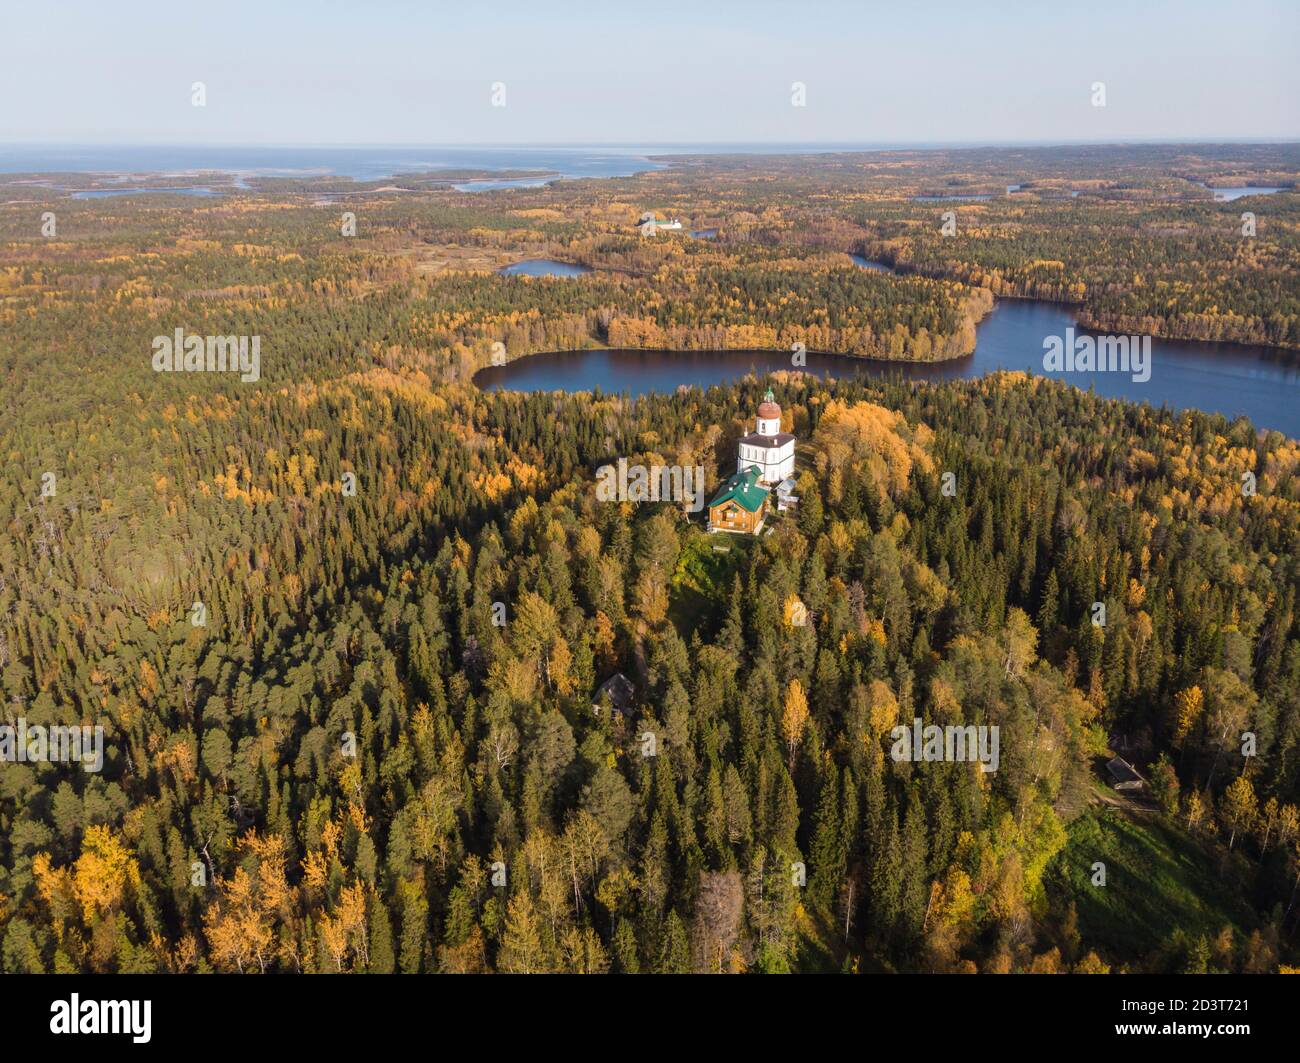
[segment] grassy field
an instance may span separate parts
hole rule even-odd
[[[1220,848],[1202,842],[1155,815],[1131,816],[1114,808],[1094,806],[1069,825],[1067,846],[1049,868],[1046,885],[1052,910],[1063,911],[1071,901],[1075,902],[1084,946],[1094,948],[1106,958],[1148,956],[1172,940],[1179,931],[1191,942],[1203,935],[1211,938],[1230,925],[1241,939],[1259,924],[1242,898],[1247,886],[1234,859],[1225,866],[1225,855]],[[1092,865],[1099,860],[1106,865],[1106,885],[1094,887]]]

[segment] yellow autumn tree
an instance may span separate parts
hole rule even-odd
[[[255,962],[263,973],[275,957],[275,928],[291,914],[294,891],[286,877],[287,845],[280,835],[261,836],[251,831],[238,842],[241,851],[252,858],[252,870],[243,864],[237,866],[231,878],[216,882],[221,897],[211,905],[205,915],[205,931],[215,964],[221,969],[243,971]]]
[[[556,692],[563,696],[568,696],[574,692],[575,678],[572,673],[573,657],[567,641],[560,635],[556,639],[552,649],[548,670],[550,680]]]
[[[783,606],[783,623],[789,629],[805,626],[808,620],[808,612],[807,608],[798,595],[792,592],[786,599]]]
[[[788,748],[790,762],[792,766],[804,733],[808,716],[808,706],[806,696],[798,679],[792,679],[787,689],[782,720],[782,732]]]
[[[1174,698],[1174,723],[1172,741],[1173,746],[1180,749],[1200,718],[1204,707],[1204,696],[1201,687],[1194,685],[1179,692]]]
[[[1038,632],[1030,622],[1027,614],[1016,606],[1009,610],[1006,623],[1001,636],[1001,646],[1003,657],[1003,666],[1007,674],[1013,676],[1021,676],[1034,661],[1038,637]]]
[[[663,578],[656,570],[648,569],[642,572],[635,585],[633,593],[634,608],[649,626],[654,627],[662,623],[667,615],[668,601],[667,587]]]
[[[261,912],[257,897],[256,879],[244,867],[237,867],[231,878],[219,883],[225,903],[215,902],[209,910],[205,929],[214,962],[221,968],[237,970],[241,973],[255,961],[263,973],[271,957],[273,930]]]
[[[1231,850],[1235,841],[1236,834],[1250,831],[1254,825],[1258,812],[1257,798],[1252,784],[1245,775],[1241,775],[1226,788],[1220,810],[1220,814],[1223,824],[1230,831],[1229,850]]]
[[[326,949],[334,963],[337,970],[341,972],[350,953],[355,955],[358,965],[363,969],[369,964],[369,945],[367,932],[365,888],[359,881],[342,890],[334,913],[321,917],[321,935]]]
[[[90,922],[95,914],[112,910],[121,904],[127,885],[139,886],[138,868],[128,851],[106,826],[93,826],[87,829],[81,854],[76,862],[73,873],[74,888],[86,921]]]
[[[896,725],[899,709],[896,696],[888,684],[884,680],[876,679],[871,681],[868,689],[869,723],[872,735],[876,740],[888,732]]]
[[[151,704],[159,689],[159,678],[157,672],[147,659],[141,659],[140,664],[140,679],[137,690],[141,700]]]
[[[871,482],[881,489],[896,493],[904,490],[914,467],[924,473],[932,473],[934,465],[928,451],[934,434],[923,424],[913,429],[901,414],[878,405],[866,402],[849,405],[837,400],[827,404],[813,437],[813,444],[820,452],[818,460],[823,472],[850,464],[866,473]]]
[[[35,856],[32,863],[32,870],[38,893],[50,911],[52,927],[57,941],[62,942],[66,924],[75,918],[79,904],[72,876],[68,868],[53,868],[50,853],[42,852]]]

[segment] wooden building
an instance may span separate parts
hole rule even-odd
[[[1146,781],[1131,763],[1120,757],[1116,756],[1109,761],[1106,766],[1111,777],[1114,789],[1121,791],[1140,791],[1146,789]]]
[[[635,688],[625,675],[616,672],[600,686],[593,697],[592,710],[597,715],[601,715],[607,706],[614,717],[629,715],[634,707],[635,697]]]
[[[755,465],[735,474],[725,482],[708,506],[708,531],[713,532],[728,532],[738,534],[756,534],[761,531],[769,509],[770,491],[760,485],[761,468]]]

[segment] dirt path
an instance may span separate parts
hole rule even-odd
[[[1151,797],[1137,798],[1131,798],[1112,790],[1102,791],[1093,790],[1090,796],[1093,801],[1131,813],[1157,813],[1161,811],[1159,805]]]

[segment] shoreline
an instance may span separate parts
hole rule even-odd
[[[1069,310],[1075,317],[1075,324],[1090,333],[1105,334],[1111,333],[1132,334],[1134,330],[1128,329],[1117,323],[1082,324],[1082,313],[1090,308],[1087,300],[1075,300],[1047,298],[1013,292],[993,295],[995,307],[1000,300],[1033,303],[1054,306]],[[1211,344],[1223,347],[1267,348],[1280,354],[1290,354],[1300,360],[1300,346],[1284,346],[1264,340],[1212,339],[1176,334],[1161,329],[1148,332],[1136,332],[1165,342],[1195,344]],[[962,284],[968,287],[992,291],[981,285],[972,285],[958,277],[941,272],[930,272],[907,264],[901,265],[883,258],[869,256],[860,252],[853,252],[876,265],[883,266],[895,276],[917,276],[927,279]]]

